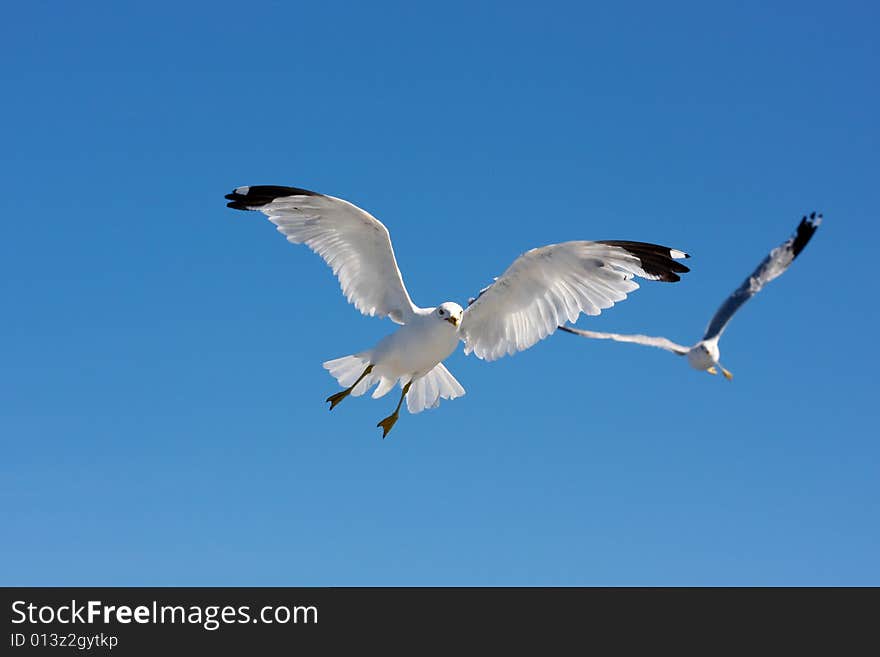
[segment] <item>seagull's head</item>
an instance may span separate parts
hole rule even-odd
[[[457,328],[460,324],[464,312],[459,304],[452,302],[445,302],[435,309],[434,314],[440,320],[448,322]]]
[[[688,360],[691,366],[699,370],[707,370],[716,365],[720,355],[717,342],[711,341],[701,341],[690,350],[687,355]]]

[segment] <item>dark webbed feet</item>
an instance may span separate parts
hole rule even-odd
[[[325,401],[330,403],[330,411],[351,393],[351,389],[347,389],[329,396]]]
[[[383,427],[383,439],[387,436],[400,416],[397,410],[393,414],[385,418],[378,423],[376,427]]]
[[[413,381],[411,380],[404,385],[399,401],[395,410],[392,414],[380,421],[377,425],[377,427],[383,427],[383,439],[387,436],[399,418],[399,412],[404,399],[408,392]]]

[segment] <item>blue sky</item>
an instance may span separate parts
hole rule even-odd
[[[0,262],[2,365],[0,369],[0,520],[4,533],[0,583],[22,585],[431,585],[880,584],[880,447],[876,438],[878,354],[869,341],[878,322],[874,287],[880,181],[877,10],[873,3],[619,3],[148,3],[28,3],[7,7],[0,30],[4,87]],[[446,361],[468,395],[417,416],[404,415],[386,442],[375,427],[395,400],[349,399],[329,415],[323,398],[338,389],[320,362],[369,347],[394,327],[347,305],[328,269],[308,250],[288,245],[262,217],[226,210],[222,195],[244,184],[291,184],[347,198],[372,212],[389,226],[409,291],[417,303],[464,302],[529,247],[571,239],[635,239],[689,250],[692,272],[678,285],[646,283],[626,301],[580,327],[654,333],[692,344],[720,302],[810,209],[824,211],[827,221],[793,268],[740,311],[721,343],[723,363],[737,375],[732,383],[696,372],[665,352],[557,335],[514,357],[487,364],[458,351]]]

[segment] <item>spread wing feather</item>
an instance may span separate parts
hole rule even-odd
[[[787,240],[771,251],[755,270],[725,301],[718,309],[706,328],[703,340],[718,339],[729,321],[741,306],[763,289],[763,287],[786,271],[810,240],[821,222],[823,216],[814,212],[808,217],[804,215],[794,234]]]
[[[306,245],[325,260],[337,277],[345,298],[366,316],[388,317],[398,324],[406,324],[414,313],[415,307],[405,287],[396,260],[387,228],[372,215],[345,200],[297,188],[276,186],[252,186],[238,188],[225,197],[230,201],[227,206],[235,209],[261,211],[291,243]]]
[[[550,335],[559,325],[576,320],[580,313],[595,315],[626,298],[627,294],[639,287],[633,277],[672,282],[679,280],[678,274],[689,271],[678,259],[689,257],[684,252],[652,244],[617,241],[598,242],[576,241],[545,246],[528,251],[515,260],[506,271],[481,293],[465,311],[460,329],[466,353],[472,352],[480,358],[492,360],[526,349]]]
[[[565,326],[559,326],[560,330],[573,334],[592,339],[607,339],[620,342],[628,343],[632,343],[660,348],[681,355],[687,354],[689,348],[673,342],[667,338],[642,335],[638,334],[619,334],[586,330]]]

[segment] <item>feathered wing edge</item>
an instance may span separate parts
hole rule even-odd
[[[619,342],[637,344],[654,347],[666,350],[679,355],[685,355],[689,352],[690,348],[673,342],[663,337],[659,337],[636,334],[621,334],[591,331],[565,326],[560,326],[559,329],[568,333],[592,339],[607,339]]]
[[[304,244],[323,259],[332,269],[347,300],[365,315],[387,317],[400,325],[408,322],[415,310],[399,269],[387,227],[363,209],[343,199],[299,188],[272,185],[240,186],[224,197],[230,201],[226,206],[238,210],[263,212],[291,244]]]
[[[809,216],[803,216],[794,234],[768,254],[750,275],[722,304],[710,320],[704,333],[703,340],[717,340],[720,336],[733,316],[747,301],[758,293],[770,282],[784,273],[802,251],[815,233],[823,218],[821,213],[812,212]]]
[[[642,271],[637,274],[648,280],[656,280],[666,282],[677,282],[681,280],[678,274],[690,272],[689,268],[678,260],[690,258],[689,254],[679,250],[664,246],[649,243],[620,240],[599,240],[597,243],[621,248],[629,254],[639,259]]]
[[[535,248],[521,255],[490,285],[482,289],[476,299],[470,299],[462,321],[461,331],[466,353],[473,353],[484,360],[493,360],[528,348],[550,335],[562,324],[575,322],[579,314],[598,315],[603,310],[626,298],[628,293],[640,287],[632,278],[673,282],[680,280],[679,274],[688,272],[689,268],[676,260],[690,257],[685,252],[654,244],[624,241],[574,241]]]

